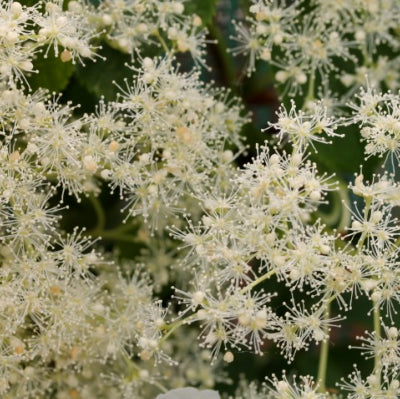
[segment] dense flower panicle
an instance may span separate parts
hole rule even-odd
[[[60,47],[64,50],[60,53],[60,57],[63,62],[71,61],[75,63],[77,58],[82,64],[84,58],[94,58],[97,54],[93,51],[97,49],[90,43],[98,34],[96,27],[91,24],[85,11],[85,4],[79,1],[72,1],[68,3],[68,9],[63,11],[63,0],[59,0],[54,2],[49,1],[45,3],[44,15],[38,15],[34,22],[38,25],[38,42],[46,43],[47,47],[44,55],[46,58],[51,48],[57,58],[59,55]]]
[[[397,375],[399,366],[400,348],[398,338],[399,333],[397,328],[393,326],[389,327],[383,324],[384,336],[378,338],[376,332],[366,332],[366,336],[357,337],[361,342],[361,346],[352,346],[352,348],[356,348],[361,350],[365,358],[370,358],[376,355],[379,356],[380,361],[378,365],[380,374],[381,372],[386,381]]]
[[[340,82],[349,90],[343,100],[346,100],[353,97],[356,92],[363,86],[365,85],[366,75],[372,87],[378,87],[383,86],[393,91],[397,91],[399,88],[400,77],[396,67],[399,61],[399,56],[391,59],[385,56],[378,56],[376,63],[367,65],[359,66],[355,68],[354,73],[343,72],[340,76]]]
[[[370,374],[367,378],[363,379],[359,370],[356,370],[348,376],[348,382],[344,378],[337,386],[343,390],[349,392],[346,396],[350,399],[368,399],[376,397],[390,398],[398,396],[399,392],[399,382],[397,378],[392,378],[381,381],[381,379],[375,374]]]
[[[142,66],[132,68],[134,90],[128,85],[116,101],[108,103],[101,99],[95,113],[79,116],[79,107],[41,89],[30,95],[20,88],[14,71],[3,70],[0,94],[0,124],[3,142],[0,152],[0,203],[2,307],[1,327],[4,334],[1,395],[5,397],[45,397],[55,392],[59,395],[83,395],[87,397],[131,397],[139,392],[151,395],[160,378],[169,374],[176,363],[172,356],[181,360],[188,351],[183,341],[174,343],[174,351],[162,342],[167,330],[167,307],[153,297],[154,288],[146,273],[132,272],[141,269],[136,264],[113,266],[112,257],[98,249],[98,240],[87,235],[84,229],[75,228],[70,234],[60,230],[61,215],[68,212],[68,208],[52,204],[61,192],[61,203],[67,194],[74,196],[78,203],[85,196],[97,197],[103,182],[126,199],[127,219],[139,214],[152,219],[153,228],[162,219],[162,227],[170,215],[180,214],[210,182],[225,186],[233,172],[234,153],[226,148],[230,142],[242,149],[239,130],[248,117],[243,116],[242,107],[227,91],[203,85],[197,72],[182,74],[171,56],[164,59],[141,59]],[[73,1],[65,11],[60,3],[45,3],[44,9],[23,7],[10,2],[2,4],[2,17],[9,20],[15,25],[19,35],[29,37],[39,30],[29,57],[41,46],[47,46],[45,53],[58,53],[64,62],[85,57],[94,57],[92,40],[99,30],[89,22],[86,6]],[[191,380],[212,385],[215,379],[202,371],[202,375]],[[169,18],[162,22],[165,29],[183,21]],[[161,264],[169,268],[169,260],[162,262],[158,253],[155,275]],[[204,356],[197,369],[206,371]],[[191,348],[194,358],[204,349]],[[179,42],[178,51],[184,51],[184,42]],[[156,284],[164,284],[169,278],[159,279]],[[191,47],[198,43],[188,37]],[[241,331],[240,340],[245,341],[245,332]],[[222,157],[224,161],[221,167],[217,160]],[[201,21],[194,20],[193,25],[199,26]],[[145,265],[150,266],[150,258],[146,258]],[[180,3],[174,2],[176,11]]]
[[[238,133],[240,128],[247,120],[245,116],[241,116],[241,106],[233,101],[224,91],[213,90],[201,84],[197,73],[184,74],[177,71],[171,58],[156,60],[144,58],[138,71],[139,76],[132,84],[126,83],[126,88],[121,88],[121,94],[118,101],[111,106],[124,115],[125,123],[126,142],[122,142],[115,161],[107,170],[107,178],[113,186],[121,187],[121,196],[128,198],[130,215],[141,213],[146,217],[176,212],[180,200],[185,193],[190,191],[194,193],[211,179],[220,176],[217,161],[225,158],[227,168],[232,159],[226,156],[226,143],[232,142],[241,149],[242,145]],[[126,154],[130,154],[128,163],[124,159]],[[136,152],[136,156],[131,152],[132,144]],[[125,184],[124,179],[133,181]],[[121,165],[114,170],[114,165]]]
[[[391,92],[383,93],[377,91],[369,86],[367,89],[362,89],[357,96],[357,103],[350,103],[349,106],[353,111],[353,115],[349,119],[350,123],[355,123],[359,125],[361,129],[361,135],[364,141],[366,141],[365,152],[367,156],[376,155],[383,157],[390,158],[391,162],[400,162],[399,116],[400,104],[399,96]]]
[[[284,259],[276,259],[275,264],[279,264],[285,261],[285,264],[280,267],[280,272],[288,287],[292,290],[296,290],[303,291],[305,287],[311,287],[317,290],[321,286],[321,282],[332,267],[336,253],[333,244],[336,237],[328,234],[323,231],[325,226],[316,223],[314,226],[308,226],[304,232],[294,229],[288,234],[286,245],[288,247],[280,254]]]
[[[394,181],[394,176],[390,175],[386,173],[382,175],[373,175],[373,180],[364,182],[364,177],[362,173],[355,175],[354,183],[349,186],[355,195],[362,197],[367,200],[372,200],[380,204],[384,204],[393,206],[399,206],[400,190],[398,183]]]
[[[229,382],[222,365],[236,360],[234,352],[245,350],[262,356],[268,343],[274,343],[289,364],[300,351],[320,345],[322,358],[317,382],[308,376],[273,376],[260,386],[244,382],[235,399],[325,399],[331,396],[321,375],[330,333],[362,295],[369,301],[375,329],[358,339],[363,356],[376,359],[373,372],[365,379],[357,369],[338,385],[350,399],[394,398],[400,395],[399,381],[400,345],[395,320],[400,300],[399,220],[395,216],[400,204],[400,189],[396,175],[400,160],[400,95],[372,88],[382,85],[397,91],[400,79],[394,68],[398,59],[399,3],[394,0],[310,1],[252,0],[246,22],[235,25],[239,36],[233,52],[250,54],[249,73],[260,58],[276,68],[275,80],[286,87],[290,97],[309,85],[301,107],[292,100],[289,108],[281,107],[269,129],[275,131],[280,146],[256,145],[256,155],[239,167],[234,164],[245,151],[241,130],[249,119],[240,101],[229,91],[203,82],[199,65],[205,65],[206,30],[199,15],[188,15],[185,0],[103,0],[96,6],[83,1],[43,1],[31,6],[4,0],[0,2],[0,296],[0,396],[6,398],[145,398],[189,395],[218,397],[216,391],[175,387],[194,386],[213,388],[216,384]],[[27,82],[38,53],[84,66],[85,59],[100,60],[101,40],[132,56],[130,79],[115,83],[119,93],[111,102],[101,97],[93,112],[83,113],[79,106],[41,88],[32,93]],[[347,187],[359,199],[351,204],[344,183],[335,182],[334,174],[320,173],[313,151],[341,136],[349,124],[359,126],[366,156],[386,159],[369,179],[366,165]],[[319,208],[341,195],[343,215],[337,226]],[[97,220],[88,227],[68,227],[87,204],[92,204]],[[103,213],[102,198],[114,195],[115,209],[124,213],[122,225],[113,224],[114,211]],[[176,54],[189,52],[197,66],[184,73]],[[346,93],[341,97],[330,88],[333,81]],[[147,49],[162,51],[165,55],[151,58]],[[366,88],[351,98],[368,74]],[[277,295],[285,290],[290,299],[285,302]],[[340,207],[340,201],[334,201],[332,214]],[[127,242],[127,251],[118,245]],[[387,55],[378,54],[385,47]]]
[[[140,47],[150,43],[174,53],[190,53],[196,64],[205,66],[204,62],[207,30],[203,26],[203,22],[198,15],[185,15],[185,4],[183,0],[173,1],[154,0],[148,1],[137,1],[133,2],[125,0],[108,0],[100,3],[99,8],[92,8],[89,12],[100,28],[104,29],[106,37],[110,44],[125,52],[133,54],[140,51]]]
[[[252,25],[249,31],[242,23],[236,25],[238,36],[234,37],[239,43],[232,51],[234,55],[244,53],[250,55],[250,59],[248,69],[249,74],[255,70],[255,65],[256,59],[261,59],[267,61],[271,60],[271,55],[273,47],[280,44],[288,38],[287,28],[293,19],[297,17],[299,10],[295,8],[298,6],[299,2],[273,1],[254,1],[249,10],[251,16],[248,20]]]
[[[298,111],[293,100],[289,112],[282,106],[277,115],[279,120],[275,123],[269,123],[270,127],[277,129],[279,138],[282,142],[287,136],[293,144],[301,150],[309,145],[313,146],[313,142],[325,143],[329,143],[328,137],[341,137],[341,135],[335,132],[340,121],[328,115],[328,109],[320,102],[314,103],[309,112],[306,113],[301,110]]]
[[[21,81],[26,83],[25,74],[33,72],[33,62],[35,54],[47,46],[44,54],[46,58],[50,50],[65,63],[70,61],[83,63],[85,58],[95,58],[97,47],[92,44],[93,40],[99,33],[96,27],[90,23],[85,12],[85,5],[77,0],[69,2],[67,10],[63,10],[63,0],[54,2],[48,1],[43,4],[39,3],[34,6],[22,6],[19,2],[3,1],[0,8],[1,34],[1,45],[0,58],[1,62],[0,75],[0,80],[9,81]]]
[[[343,319],[340,315],[330,318],[326,318],[326,305],[323,301],[320,305],[314,304],[310,311],[306,308],[304,302],[296,304],[293,299],[289,307],[285,302],[284,305],[289,309],[282,318],[281,316],[276,324],[276,332],[269,334],[269,338],[275,342],[278,348],[280,348],[282,355],[286,358],[289,363],[293,361],[296,353],[300,350],[307,350],[312,342],[318,344],[323,341],[329,339],[329,334],[331,327],[339,327],[338,322]]]
[[[236,188],[228,196],[202,195],[205,214],[198,225],[193,225],[186,233],[172,228],[171,233],[185,242],[190,249],[184,263],[196,264],[198,281],[202,284],[191,293],[177,290],[177,296],[186,307],[181,316],[196,311],[193,319],[205,326],[200,337],[206,344],[214,345],[214,351],[218,352],[222,345],[236,346],[240,341],[242,345],[249,345],[257,353],[261,353],[261,345],[265,338],[283,342],[284,352],[290,360],[294,351],[307,347],[310,339],[322,340],[325,336],[320,325],[314,322],[315,331],[294,326],[291,319],[280,319],[275,313],[272,306],[274,293],[269,293],[270,298],[265,309],[253,311],[238,300],[240,294],[249,292],[259,282],[275,274],[294,290],[314,287],[320,295],[325,289],[322,283],[331,266],[332,242],[336,239],[323,232],[324,226],[318,223],[306,230],[301,226],[329,188],[308,162],[303,163],[303,156],[299,154],[269,154],[266,147],[262,147],[256,159],[237,172],[231,183]],[[229,303],[217,304],[211,294],[214,290],[228,295]],[[303,309],[304,318],[303,327],[313,318],[320,320],[313,309],[311,313]],[[285,334],[291,330],[299,342],[288,344],[294,337]],[[215,314],[211,308],[223,308],[222,312]],[[258,268],[251,266],[256,260],[259,264]],[[264,321],[258,319],[263,314]],[[291,230],[286,229],[290,224]]]
[[[25,240],[25,247],[18,253],[7,250],[8,246],[2,246],[2,314],[1,321],[3,334],[8,336],[3,355],[3,373],[10,383],[2,392],[10,395],[21,394],[25,397],[45,397],[47,392],[56,389],[60,392],[68,387],[70,379],[64,378],[65,383],[56,387],[57,382],[52,379],[54,373],[70,375],[74,374],[75,381],[72,385],[82,392],[100,389],[102,394],[112,387],[99,375],[102,382],[92,372],[102,370],[105,364],[115,367],[122,361],[126,361],[138,348],[142,348],[142,362],[151,364],[153,356],[167,359],[157,347],[164,323],[165,311],[152,297],[152,289],[146,274],[136,272],[130,277],[117,272],[94,251],[86,252],[94,244],[87,238],[81,238],[77,231],[65,240],[60,239],[52,245],[34,243],[29,236]],[[106,271],[96,277],[89,271],[94,269]],[[86,374],[75,373],[77,365],[87,370]],[[49,362],[54,362],[51,373],[46,371]],[[24,377],[24,372],[29,367],[32,373]],[[150,376],[143,371],[143,382]],[[21,373],[19,380],[14,377]]]
[[[211,355],[214,362],[223,346],[226,350],[229,346],[240,349],[241,346],[252,349],[256,353],[261,354],[261,346],[263,342],[263,338],[268,335],[268,331],[274,331],[276,322],[276,317],[265,305],[270,302],[273,294],[267,294],[259,293],[252,295],[244,290],[227,292],[225,296],[221,294],[214,296],[207,291],[198,290],[193,293],[188,293],[180,290],[176,290],[176,298],[178,298],[180,304],[184,304],[188,307],[181,315],[190,310],[197,310],[193,317],[191,317],[191,321],[199,321],[202,328],[200,335],[201,343],[204,347],[212,349]]]
[[[258,155],[232,178],[229,193],[201,195],[205,216],[187,232],[174,228],[171,234],[184,241],[189,250],[184,263],[197,266],[197,277],[201,283],[193,292],[175,290],[185,308],[181,316],[189,317],[190,323],[197,321],[204,327],[200,338],[217,353],[222,348],[235,348],[239,341],[239,335],[229,335],[240,325],[251,323],[251,312],[234,314],[235,301],[223,305],[210,294],[215,290],[222,296],[224,292],[230,296],[237,292],[249,292],[261,282],[275,275],[293,291],[299,290],[321,299],[320,306],[305,307],[294,302],[284,317],[278,317],[273,311],[273,295],[265,308],[269,316],[267,330],[260,334],[257,330],[245,333],[248,340],[241,343],[245,346],[250,344],[255,352],[259,352],[264,339],[274,340],[290,363],[299,350],[308,348],[311,342],[320,342],[328,339],[330,327],[336,326],[341,316],[326,317],[326,305],[335,299],[341,309],[347,311],[361,295],[366,295],[392,319],[399,298],[394,287],[398,285],[397,266],[398,253],[394,245],[398,233],[397,220],[392,215],[393,206],[397,205],[397,185],[388,174],[367,183],[360,174],[350,187],[356,195],[363,196],[367,204],[363,214],[357,210],[346,239],[354,238],[355,254],[350,243],[340,250],[336,246],[337,235],[328,233],[320,222],[305,226],[316,207],[332,187],[325,176],[318,176],[315,167],[306,160],[306,149],[312,137],[302,142],[296,137],[304,121],[298,117],[293,109],[284,126],[280,119],[274,126],[281,135],[292,122],[293,154],[270,153],[266,147],[259,148]],[[334,119],[318,122],[319,113],[310,116],[312,123],[324,125],[329,129]],[[217,319],[211,309],[222,308]]]
[[[323,399],[327,397],[327,393],[318,392],[318,383],[315,382],[312,377],[308,375],[300,376],[293,375],[292,382],[283,372],[282,378],[278,378],[275,374],[271,378],[267,378],[267,389],[268,395],[267,397],[275,399],[285,398],[296,399],[304,398]]]
[[[372,247],[385,248],[392,246],[396,237],[399,235],[399,228],[397,223],[397,219],[393,218],[391,213],[392,207],[374,203],[367,214],[363,214],[356,208],[355,214],[353,218],[351,226],[347,229],[351,231],[347,236],[348,237],[360,234],[359,245],[361,245],[365,243],[368,248]]]
[[[55,176],[64,191],[80,199],[82,194],[96,193],[99,178],[107,180],[113,190],[119,190],[122,197],[127,198],[130,215],[141,214],[148,218],[151,214],[156,221],[159,215],[176,213],[180,199],[187,193],[210,179],[223,177],[216,161],[221,157],[231,162],[225,147],[228,141],[242,147],[238,132],[247,119],[241,115],[241,106],[221,90],[212,91],[201,84],[196,73],[180,74],[170,59],[156,61],[146,58],[134,81],[137,88],[124,90],[119,101],[107,105],[101,100],[97,113],[92,116],[86,115],[80,118],[72,117],[76,107],[71,104],[61,105],[57,97],[49,97],[42,91],[26,97],[18,89],[4,90],[2,97],[4,104],[2,123],[11,141],[21,132],[26,145],[23,155],[35,164],[35,174],[40,170],[40,175]],[[19,113],[22,107],[27,110],[26,114]],[[192,100],[188,102],[186,96],[189,92]]]
[[[383,5],[378,0],[366,2],[356,0],[338,4],[333,1],[313,1],[311,5],[304,1],[253,0],[245,24],[241,22],[236,25],[237,34],[234,38],[239,43],[233,50],[234,54],[248,53],[250,60],[247,74],[254,72],[257,59],[266,61],[277,68],[275,74],[276,81],[287,88],[283,92],[293,96],[302,91],[308,82],[308,99],[314,97],[316,80],[323,85],[330,84],[338,77],[351,93],[354,88],[363,84],[363,75],[371,73],[371,78],[379,85],[384,82],[390,87],[399,88],[398,78],[391,73],[387,75],[381,72],[385,69],[376,67],[390,64],[391,60],[376,59],[379,49],[384,46],[389,47],[394,54],[389,57],[396,61],[399,48],[395,33],[398,28],[399,4],[396,0],[385,1]],[[338,59],[346,63],[346,73],[336,66]],[[360,59],[364,61],[361,67]],[[376,68],[377,74],[372,73]]]
[[[180,1],[159,1],[143,2],[139,0],[133,3],[121,1],[104,1],[97,7],[80,0],[68,2],[67,7],[62,0],[44,2],[31,7],[22,5],[18,2],[6,1],[1,2],[0,15],[1,28],[0,37],[1,42],[0,61],[0,81],[20,81],[26,84],[25,74],[34,72],[33,61],[36,53],[44,51],[45,59],[50,54],[60,58],[62,62],[80,62],[83,66],[86,58],[94,60],[103,57],[97,53],[102,47],[94,42],[102,35],[114,46],[128,53],[140,52],[140,46],[151,40],[153,44],[161,46],[166,50],[176,53],[190,52],[197,65],[207,66],[204,61],[206,41],[206,30],[202,27],[203,23],[198,15],[184,15],[184,3]]]
[[[11,81],[15,78],[23,80],[23,74],[33,70],[32,58],[35,52],[35,42],[32,27],[32,22],[38,14],[36,7],[24,7],[19,2],[3,1],[0,4],[0,24],[1,28],[0,35],[0,42],[1,46],[0,55],[0,81]]]
[[[356,175],[355,182],[350,187],[355,194],[364,198],[365,203],[363,213],[355,205],[351,226],[347,229],[351,231],[347,236],[352,238],[354,244],[358,249],[359,254],[364,258],[362,267],[358,267],[359,271],[358,286],[373,302],[378,307],[383,309],[392,322],[399,299],[396,288],[399,282],[398,271],[398,248],[397,244],[398,230],[398,220],[393,215],[398,205],[398,188],[396,183],[392,181],[392,176],[385,175],[381,176],[374,176],[372,182],[364,181],[363,174]],[[354,267],[346,267],[351,271]]]

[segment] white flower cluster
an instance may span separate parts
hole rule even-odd
[[[99,27],[104,29],[107,40],[114,46],[128,53],[133,53],[142,47],[151,44],[161,46],[171,52],[182,53],[190,52],[195,62],[204,65],[205,47],[207,42],[206,37],[207,32],[203,27],[203,20],[197,14],[186,15],[184,0],[171,1],[165,0],[138,0],[134,2],[127,0],[107,0],[100,3],[99,7],[90,9],[91,16],[97,23]]]
[[[259,386],[253,382],[249,384],[244,380],[242,380],[240,386],[235,395],[235,399],[244,399],[248,398],[253,399],[304,399],[308,398],[313,399],[324,399],[329,396],[325,393],[318,392],[318,386],[310,375],[297,377],[296,374],[289,379],[284,372],[281,378],[279,378],[275,375],[267,379],[267,382]]]
[[[250,52],[250,71],[259,57],[277,66],[276,80],[287,84],[292,95],[308,82],[309,88],[301,109],[293,100],[288,109],[281,105],[275,122],[269,124],[281,146],[257,145],[255,156],[239,168],[233,163],[244,150],[241,128],[249,120],[242,105],[229,91],[202,83],[199,68],[184,72],[173,54],[189,51],[197,63],[204,63],[205,30],[198,15],[185,15],[185,1],[104,0],[97,7],[78,1],[44,1],[32,6],[4,0],[0,4],[0,394],[1,398],[156,398],[220,398],[214,384],[229,381],[220,364],[235,362],[235,352],[245,350],[262,355],[267,341],[273,342],[290,364],[298,352],[316,345],[322,349],[318,377],[273,375],[263,384],[243,383],[235,398],[270,399],[324,399],[332,396],[326,389],[327,355],[330,335],[361,295],[371,303],[368,315],[372,315],[374,330],[359,338],[363,356],[374,359],[374,371],[364,379],[358,369],[337,385],[352,399],[394,398],[399,396],[400,346],[395,317],[400,300],[400,226],[395,214],[400,203],[400,187],[395,175],[400,163],[400,96],[392,92],[380,93],[369,87],[360,91],[339,118],[323,100],[315,101],[333,76],[349,88],[360,83],[360,73],[380,69],[376,80],[397,88],[399,77],[381,72],[396,59],[399,5],[395,0],[338,2],[313,0],[306,7],[303,1],[253,0],[250,9],[250,31],[237,24],[240,45],[235,52]],[[102,39],[132,56],[131,79],[115,83],[119,93],[113,101],[99,100],[93,112],[82,113],[80,107],[43,88],[31,93],[27,83],[37,54],[59,57],[65,63],[95,59]],[[361,171],[348,186],[359,202],[345,204],[350,215],[346,227],[339,232],[323,220],[319,211],[344,185],[335,181],[335,175],[319,172],[311,150],[342,137],[349,125],[357,126],[365,143],[365,156],[391,159],[368,182]],[[91,202],[99,220],[90,232],[79,226],[64,232],[64,222],[81,201]],[[126,224],[107,230],[100,194],[114,195]],[[130,261],[100,245],[101,238],[142,245],[142,253]],[[164,56],[148,57],[145,46],[163,48]],[[390,60],[377,56],[382,45],[393,53]],[[350,72],[339,68],[337,59],[348,61]],[[278,295],[285,289],[290,298],[284,302]],[[201,386],[208,389],[181,388],[188,385]],[[358,56],[364,63],[359,71]]]
[[[83,7],[81,3],[74,1],[68,2],[68,10],[63,10],[63,1],[47,2],[39,3],[34,6],[24,6],[17,2],[3,0],[0,5],[0,81],[12,81],[16,79],[26,81],[24,74],[34,71],[33,62],[35,55],[46,46],[45,57],[51,51],[64,62],[78,60],[83,63],[83,58],[94,58],[96,48],[91,42],[98,34],[94,25],[90,23],[82,12]]]
[[[233,50],[233,54],[248,53],[250,60],[248,68],[249,75],[255,70],[255,61],[260,59],[268,62],[276,67],[275,79],[286,86],[285,92],[293,95],[302,90],[308,81],[308,96],[314,95],[314,84],[316,80],[322,85],[331,87],[332,78],[339,80],[350,92],[364,83],[367,73],[375,85],[383,84],[392,89],[399,89],[399,76],[394,67],[398,62],[399,48],[396,33],[399,27],[400,4],[395,0],[381,1],[377,0],[365,1],[353,0],[342,2],[323,0],[304,1],[268,0],[253,0],[246,20],[248,27],[241,23],[237,24],[237,36],[233,38],[239,43]],[[378,50],[382,47],[390,48],[391,56],[381,55]]]
[[[287,138],[292,142],[292,153],[272,152],[266,146],[260,148],[255,158],[232,176],[229,189],[218,192],[216,187],[200,196],[205,216],[197,223],[191,222],[187,232],[173,227],[172,235],[180,238],[189,249],[185,262],[196,269],[196,279],[191,290],[176,289],[175,295],[184,309],[180,315],[189,323],[197,322],[201,325],[200,339],[204,347],[210,348],[214,359],[222,349],[225,361],[233,361],[232,351],[245,348],[261,354],[266,340],[274,341],[289,362],[300,349],[308,349],[311,342],[324,344],[329,338],[330,328],[337,327],[342,315],[331,315],[330,304],[334,301],[343,311],[348,311],[359,296],[366,296],[371,302],[371,310],[379,326],[379,311],[384,310],[392,323],[400,300],[398,293],[399,279],[398,221],[393,215],[393,208],[398,206],[399,189],[391,174],[375,175],[373,182],[366,182],[361,173],[350,186],[354,194],[364,199],[363,212],[354,207],[351,211],[352,222],[343,238],[348,242],[342,245],[338,236],[327,229],[313,213],[326,197],[327,192],[333,190],[332,176],[319,175],[315,165],[306,160],[314,141],[327,143],[326,137],[337,135],[336,128],[343,120],[327,116],[321,104],[315,103],[316,112],[297,111],[294,105],[288,113],[283,106],[278,114],[278,121],[272,125],[280,139]],[[386,328],[388,339],[378,337],[378,330],[364,340],[368,355],[376,358],[377,367],[370,378],[383,378],[384,384],[380,389],[384,391],[392,389],[398,368],[397,328]],[[283,315],[276,313],[274,284],[264,285],[274,277],[288,287],[293,294],[290,304],[283,304],[287,309]],[[304,397],[295,386],[286,382],[289,398]],[[375,114],[360,106],[365,116],[364,124],[373,122]],[[255,397],[275,397],[272,390],[266,388],[264,393],[254,392]],[[295,291],[309,297],[306,303],[295,299]],[[327,394],[316,388],[310,383],[316,398]],[[277,397],[282,394],[281,383],[277,383]],[[387,97],[396,102],[397,96],[388,93]],[[383,117],[391,115],[382,111]],[[378,103],[374,109],[380,110]]]
[[[169,355],[188,350],[184,340],[164,349],[162,344],[167,327],[165,320],[167,309],[153,296],[153,287],[147,272],[137,264],[118,261],[95,246],[97,241],[78,228],[67,234],[60,228],[61,216],[69,210],[61,205],[66,195],[72,195],[79,203],[84,195],[96,201],[102,185],[120,193],[125,202],[127,219],[139,214],[151,220],[153,228],[164,218],[183,212],[196,193],[212,182],[224,183],[234,156],[227,144],[242,148],[239,130],[247,120],[239,103],[226,91],[205,86],[200,80],[198,72],[180,73],[173,56],[157,59],[143,58],[132,70],[132,81],[126,81],[117,100],[109,103],[101,100],[95,113],[81,115],[78,106],[63,102],[59,95],[41,89],[28,95],[22,86],[26,79],[25,73],[32,72],[35,54],[45,48],[45,56],[60,55],[62,62],[96,56],[92,41],[99,33],[97,23],[90,23],[91,11],[83,3],[69,2],[66,10],[61,3],[46,2],[30,8],[11,1],[1,3],[1,39],[0,124],[2,140],[0,156],[1,293],[1,351],[0,394],[2,398],[77,397],[128,397],[153,394],[158,379],[171,373],[171,365],[176,365]],[[174,19],[184,11],[182,3],[154,2],[161,12],[156,18],[146,4],[139,2],[150,17],[164,28],[182,23],[183,18]],[[214,377],[203,372],[202,376],[192,377],[192,381],[214,385]],[[191,368],[192,374],[205,369],[204,360]],[[217,161],[224,158],[224,167]],[[177,46],[183,52],[183,42]]]
[[[186,261],[196,266],[197,279],[192,293],[176,289],[176,295],[187,308],[185,312],[196,310],[193,320],[198,320],[203,327],[201,338],[206,347],[212,347],[215,356],[222,347],[242,345],[260,353],[263,340],[267,337],[279,343],[286,356],[291,359],[296,350],[307,347],[309,340],[321,341],[326,338],[323,327],[331,324],[334,320],[324,320],[324,299],[309,312],[304,308],[291,307],[282,319],[275,313],[272,299],[275,294],[251,290],[264,280],[275,274],[292,289],[302,289],[307,285],[327,299],[332,290],[328,286],[335,263],[332,258],[338,257],[333,246],[334,237],[323,232],[324,226],[318,221],[305,228],[304,223],[310,220],[311,214],[323,200],[327,191],[333,188],[327,176],[318,176],[315,165],[304,159],[305,155],[299,148],[291,154],[269,153],[267,146],[261,148],[257,157],[231,178],[229,190],[218,194],[214,186],[209,194],[203,193],[202,202],[205,214],[198,225],[192,224],[187,232],[173,230],[190,248]],[[257,261],[258,267],[251,266]],[[345,291],[351,287],[342,287]]]
[[[365,152],[368,157],[372,155],[385,156],[391,158],[392,162],[396,161],[400,164],[400,99],[398,95],[390,92],[385,93],[379,92],[370,87],[366,89],[362,89],[357,96],[357,103],[351,103],[350,105],[353,110],[353,114],[349,122],[359,124],[362,137],[366,142]]]
[[[204,64],[204,50],[206,43],[206,31],[202,27],[202,19],[196,15],[184,15],[184,3],[180,1],[125,1],[103,1],[98,8],[79,0],[70,1],[66,6],[63,0],[38,2],[35,6],[23,6],[18,1],[3,0],[0,4],[0,80],[12,81],[16,78],[27,82],[23,74],[36,72],[33,65],[34,57],[45,48],[44,57],[49,55],[59,57],[63,62],[78,61],[83,65],[85,58],[95,59],[99,57],[95,52],[101,47],[95,43],[97,38],[102,36],[117,48],[129,53],[140,52],[141,47],[149,42],[161,46],[170,53],[181,53],[190,52],[196,63]]]

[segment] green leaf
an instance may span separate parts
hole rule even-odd
[[[364,149],[365,145],[361,140],[360,132],[356,126],[348,126],[340,132],[344,134],[344,138],[336,137],[332,140],[332,144],[325,144],[315,143],[318,153],[313,153],[311,158],[317,161],[322,168],[330,172],[334,172],[341,176],[344,180],[349,180],[353,174],[360,171],[360,165],[363,165],[363,174],[367,179],[371,178],[381,161],[378,157],[371,157],[365,161]]]
[[[216,13],[217,6],[218,0],[191,0],[186,2],[185,3],[185,14],[191,15],[192,14],[196,14],[201,17],[204,25],[211,23],[213,17]]]
[[[79,114],[89,113],[94,112],[95,108],[98,103],[98,97],[92,93],[88,91],[86,87],[81,84],[77,79],[75,73],[71,78],[69,83],[63,92],[62,100],[65,102],[70,101],[74,104],[80,104],[79,109],[76,109],[75,112],[79,112]]]
[[[114,81],[121,84],[124,78],[132,76],[132,71],[124,65],[130,63],[131,57],[111,48],[111,47],[106,44],[102,44],[103,47],[99,54],[107,59],[104,61],[100,59],[96,62],[90,61],[87,62],[85,67],[79,66],[76,72],[76,77],[80,84],[86,88],[91,93],[98,97],[103,96],[108,100],[114,100],[118,89],[113,82]]]
[[[75,68],[75,66],[70,62],[63,63],[60,59],[55,57],[53,52],[49,50],[48,58],[44,58],[44,54],[39,53],[33,62],[34,68],[39,73],[32,73],[27,80],[32,90],[35,90],[39,88],[46,88],[51,91],[60,92],[67,86]]]

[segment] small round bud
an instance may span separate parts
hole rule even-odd
[[[112,24],[113,22],[113,18],[108,14],[104,14],[102,17],[102,23],[106,26],[108,26]]]
[[[118,151],[118,150],[120,146],[118,142],[113,140],[114,141],[111,141],[108,147],[110,151],[114,152]]]
[[[225,353],[223,357],[223,360],[228,363],[232,363],[234,360],[234,356],[232,352],[229,351]]]
[[[14,17],[18,17],[21,14],[22,10],[22,5],[18,2],[13,2],[11,5],[10,9]]]
[[[141,23],[137,25],[136,29],[138,33],[145,34],[147,31],[148,33],[148,25],[144,23]]]
[[[307,81],[307,77],[305,73],[301,72],[299,73],[295,76],[295,78],[297,83],[301,84],[305,84]]]
[[[71,52],[66,49],[65,49],[61,52],[60,57],[60,58],[63,63],[71,61],[72,57]]]
[[[270,163],[271,165],[275,165],[279,164],[280,160],[280,159],[279,155],[275,154],[274,154],[272,155],[271,155],[270,159]]]
[[[143,370],[143,369],[139,371],[139,376],[141,379],[145,379],[149,378],[149,372],[147,370]]]
[[[28,60],[25,61],[21,62],[20,67],[23,70],[28,71],[32,71],[33,67],[33,63]]]
[[[357,32],[356,30],[355,37],[358,42],[361,42],[365,40],[366,36],[365,32],[362,30],[358,30]]]
[[[197,15],[193,15],[193,21],[192,19],[193,26],[198,27],[200,27],[202,24],[202,19]]]
[[[388,337],[392,339],[397,339],[398,335],[398,329],[395,327],[390,327],[388,330]]]
[[[271,51],[267,49],[265,49],[261,52],[260,57],[261,59],[265,61],[270,61],[271,59]]]
[[[312,201],[316,201],[316,202],[320,200],[321,199],[321,195],[320,191],[315,190],[310,193],[310,198]]]
[[[152,69],[154,66],[154,62],[151,58],[147,57],[145,57],[142,62],[143,66],[143,67],[145,70]]]
[[[105,169],[100,172],[100,176],[105,180],[111,179],[110,178],[112,174],[112,173],[109,169]]]
[[[276,80],[280,83],[284,83],[287,80],[288,76],[286,72],[284,71],[278,71],[275,75]]]
[[[145,82],[143,83],[149,84],[153,83],[155,80],[155,76],[154,74],[150,72],[147,72],[143,74],[142,79]]]
[[[198,306],[202,302],[205,297],[205,293],[201,291],[196,291],[192,296],[192,303],[194,306]]]
[[[173,5],[173,12],[177,14],[182,14],[184,10],[184,5],[182,3],[178,2],[174,2]]]
[[[92,173],[95,173],[98,167],[96,160],[92,157],[92,156],[88,155],[83,158],[83,165],[85,168],[87,170]]]

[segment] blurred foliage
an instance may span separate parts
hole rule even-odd
[[[46,88],[51,91],[59,92],[65,89],[69,82],[74,71],[75,67],[71,62],[63,63],[60,59],[55,57],[53,49],[51,49],[46,56],[46,52],[38,53],[34,62],[34,69],[37,73],[32,73],[28,80],[31,90],[35,91],[39,88]]]
[[[214,16],[216,12],[218,0],[204,0],[198,1],[192,0],[185,3],[185,13],[189,15],[191,14],[195,14],[201,17],[203,21],[203,24],[207,25],[207,24],[211,23]]]
[[[116,84],[123,86],[123,79],[128,78],[132,76],[132,71],[125,65],[131,61],[131,57],[116,50],[115,50],[103,42],[102,49],[98,52],[105,60],[88,61],[85,66],[78,66],[76,69],[75,77],[81,86],[85,87],[87,91],[93,94],[99,99],[102,95],[107,101],[115,100],[116,95],[119,90]]]

